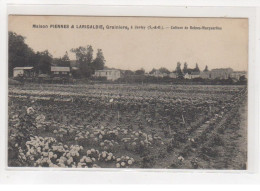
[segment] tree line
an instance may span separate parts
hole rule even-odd
[[[184,64],[183,69],[181,69],[181,63],[179,62],[177,62],[177,64],[176,68],[174,72],[176,73],[179,78],[182,78],[185,74],[189,73],[187,74],[196,73],[200,73],[201,71],[197,63],[196,64],[195,68],[188,68],[188,65],[185,61]],[[206,65],[204,70],[202,71],[204,72],[208,72],[209,70],[208,71],[208,66]]]
[[[8,57],[9,61],[8,69],[8,73],[9,77],[13,76],[13,70],[15,67],[19,67],[32,66],[37,74],[50,74],[51,70],[51,66],[63,66],[70,67],[72,70],[71,64],[72,60],[69,59],[68,52],[65,52],[64,56],[59,58],[55,58],[50,54],[48,50],[42,51],[35,51],[25,43],[25,37],[17,34],[9,30],[8,37],[9,35],[8,52],[9,52]],[[106,60],[105,60],[102,49],[97,49],[97,53],[94,59],[93,53],[94,51],[91,45],[87,45],[87,47],[79,46],[81,47],[69,50],[76,55],[76,64],[79,68],[79,70],[72,71],[73,77],[83,78],[87,78],[94,74],[94,70],[100,70],[104,69]]]
[[[188,64],[185,62],[182,70],[181,67],[181,63],[179,62],[177,62],[177,64],[176,68],[172,72],[175,73],[179,76],[182,76],[187,73],[190,74],[192,73],[190,72],[200,72],[200,69],[197,63],[196,64],[195,68],[188,68]],[[145,70],[142,68],[135,71],[129,70],[125,70],[124,73],[126,76],[133,75],[143,75],[145,74]],[[169,69],[162,67],[158,69],[153,68],[150,72],[147,73],[151,74],[155,73],[157,71],[161,72],[159,73],[170,74],[171,72]],[[203,71],[205,72],[209,71],[208,68],[208,66],[207,65]]]
[[[47,73],[50,71],[51,63],[53,59],[52,55],[47,50],[40,52],[38,51],[36,52],[25,43],[25,37],[24,37],[13,32],[9,32],[8,56],[9,66],[8,70],[9,68],[8,74],[10,78],[13,74],[13,68],[17,67],[32,66],[34,67],[36,71],[42,71],[43,73]]]
[[[152,74],[158,71],[161,73],[166,74],[170,74],[171,72],[175,73],[179,76],[182,76],[186,74],[186,73],[191,74],[193,72],[197,72],[199,73],[201,71],[197,63],[196,64],[195,68],[188,68],[188,65],[185,61],[182,70],[181,67],[181,63],[179,62],[177,62],[177,66],[176,66],[175,70],[171,71],[168,69],[164,67],[162,67],[158,69],[153,68],[150,72],[147,73]],[[141,69],[134,71],[127,70],[126,69],[125,74],[130,75],[140,75],[145,74],[145,71],[142,67]],[[209,71],[208,68],[208,66],[207,65],[203,71],[205,72]]]
[[[71,49],[71,52],[75,53],[77,62],[79,66],[79,70],[77,71],[75,76],[88,78],[92,76],[93,73],[94,75],[95,70],[100,70],[104,69],[106,60],[105,59],[103,54],[102,49],[97,49],[97,52],[95,60],[93,57],[93,49],[91,45],[86,46],[88,47],[83,47],[81,46],[77,48],[73,49]]]

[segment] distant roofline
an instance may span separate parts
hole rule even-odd
[[[240,72],[247,73],[247,71],[232,71],[234,72],[238,72],[236,73]]]
[[[216,68],[211,70],[225,70],[229,69],[234,70],[231,68]]]
[[[65,67],[55,66],[51,66],[51,71],[52,71],[56,72],[54,71],[66,72],[70,72],[70,67]]]
[[[65,66],[50,66],[53,68],[69,68],[71,67]]]
[[[14,70],[17,69],[26,69],[24,70],[29,69],[33,69],[33,67],[26,66],[28,67],[17,67],[13,68]]]
[[[95,70],[95,72],[98,71],[121,71],[118,69],[107,69],[103,70]]]

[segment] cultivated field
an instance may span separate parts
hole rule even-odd
[[[166,85],[124,85],[112,84],[78,85],[26,84],[24,85],[9,86],[9,121],[8,160],[9,166],[66,167],[72,167],[137,168],[215,169],[246,169],[247,155],[247,91],[246,86]]]

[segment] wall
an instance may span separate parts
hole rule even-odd
[[[14,70],[13,71],[13,77],[17,77],[19,75],[23,75],[24,74],[24,70],[22,69],[16,69]]]
[[[120,76],[120,71],[115,70],[112,70],[108,71],[96,71],[95,74],[96,77],[105,77],[108,79],[106,80],[111,80],[113,81],[119,79],[121,75]]]

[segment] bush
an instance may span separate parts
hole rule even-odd
[[[29,107],[19,116],[17,115],[13,116],[13,121],[17,122],[13,125],[9,127],[8,132],[9,136],[8,143],[8,156],[10,160],[8,161],[12,161],[12,159],[14,159],[14,163],[8,164],[11,166],[15,166],[23,162],[23,160],[18,158],[19,154],[19,149],[25,149],[25,145],[26,141],[30,140],[30,137],[34,135],[37,129],[37,126],[35,110],[31,107]],[[15,160],[19,159],[18,160],[18,161]]]

